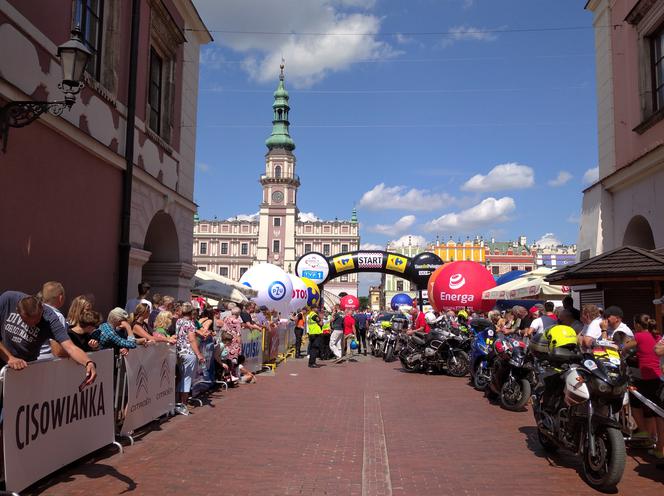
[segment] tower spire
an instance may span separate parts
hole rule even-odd
[[[284,83],[285,78],[284,73],[285,62],[282,57],[278,87],[274,93],[273,114],[273,127],[272,132],[266,141],[266,146],[271,150],[280,148],[290,151],[295,150],[295,144],[289,134],[289,124],[288,115],[290,110],[289,103],[289,96]]]

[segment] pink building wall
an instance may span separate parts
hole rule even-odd
[[[613,66],[614,101],[615,156],[616,170],[624,167],[658,146],[664,144],[664,120],[657,123],[641,134],[632,130],[642,122],[639,78],[640,72],[640,65],[639,42],[636,28],[624,20],[639,0],[621,0],[613,2],[611,19],[614,26],[611,37]]]

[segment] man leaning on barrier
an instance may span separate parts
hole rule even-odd
[[[41,345],[51,339],[59,343],[60,347],[53,347],[54,354],[62,358],[69,357],[86,368],[86,376],[83,387],[93,383],[96,377],[96,368],[94,362],[89,359],[88,355],[74,344],[69,337],[67,331],[51,308],[45,307],[37,297],[14,291],[8,291],[0,294],[0,361],[15,370],[21,370],[27,367],[27,362],[33,361],[37,359]]]

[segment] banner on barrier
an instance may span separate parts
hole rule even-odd
[[[124,358],[126,370],[127,396],[126,411],[120,434],[126,435],[172,410],[174,406],[176,357],[174,348],[164,343],[159,343],[148,347],[131,350]]]
[[[85,373],[83,367],[69,359],[48,360],[30,363],[26,369],[19,371],[5,368],[3,391],[3,441],[6,490],[19,492],[40,479],[66,465],[96,450],[114,442],[113,401],[113,350],[105,350],[90,354],[90,359],[96,363],[97,377],[96,382],[79,392],[79,386],[84,379]]]
[[[242,348],[242,355],[246,356],[245,366],[252,372],[260,371],[262,367],[263,351],[263,332],[252,330],[242,328],[241,332]]]

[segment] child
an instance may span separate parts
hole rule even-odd
[[[245,384],[249,384],[256,383],[256,376],[252,373],[244,366],[245,360],[244,355],[240,355],[237,360],[238,363],[237,370],[240,379],[240,383]]]

